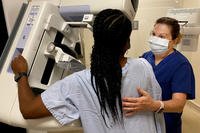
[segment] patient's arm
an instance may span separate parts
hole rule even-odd
[[[28,78],[27,76],[24,76],[20,78],[18,82],[18,94],[20,110],[24,118],[27,119],[39,118],[41,117],[50,116],[51,114],[46,108],[42,101],[41,97],[40,95],[36,96],[32,91],[32,90],[29,85]],[[23,56],[19,55],[19,56],[15,58],[12,62],[11,66],[14,73],[27,72],[28,66],[26,61]]]

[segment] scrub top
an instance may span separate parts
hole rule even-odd
[[[193,70],[191,65],[189,61],[178,51],[174,49],[174,52],[169,55],[160,62],[159,64],[155,65],[155,59],[154,54],[150,51],[143,54],[142,57],[144,58],[152,65],[156,78],[162,89],[162,99],[163,101],[172,99],[171,98],[173,93],[186,93],[187,95],[187,99],[194,99],[195,97],[195,80]],[[182,113],[164,113],[165,120],[167,133],[181,133],[181,117]]]
[[[160,114],[148,111],[140,112],[135,113],[132,117],[124,117],[124,124],[122,125],[113,123],[112,119],[105,117],[106,125],[101,114],[101,110],[99,102],[91,83],[91,74],[89,69],[87,69],[73,74],[57,82],[51,86],[45,91],[41,95],[43,103],[56,119],[63,125],[64,125],[73,121],[80,118],[83,127],[84,133],[165,133],[165,128],[164,117],[162,113]],[[141,87],[145,90],[149,92],[154,99],[161,99],[161,89],[156,79],[151,66],[145,59],[134,59],[128,58],[126,65],[122,69],[122,96],[128,96],[139,97],[136,87]]]

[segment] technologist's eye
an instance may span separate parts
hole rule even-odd
[[[167,37],[160,35],[158,37],[165,39]]]

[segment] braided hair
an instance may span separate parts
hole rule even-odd
[[[122,71],[119,60],[123,56],[124,52],[124,48],[128,40],[132,30],[131,23],[129,19],[119,10],[115,9],[105,9],[99,13],[96,17],[93,25],[93,29],[94,45],[92,50],[91,59],[91,79],[92,85],[95,91],[99,101],[101,108],[101,114],[104,119],[104,121],[106,124],[105,117],[106,114],[109,119],[111,116],[115,123],[118,122],[123,122],[122,104],[121,97],[121,85]]]

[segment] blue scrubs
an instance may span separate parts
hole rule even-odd
[[[155,65],[155,59],[154,54],[150,51],[143,54],[142,57],[144,58],[152,65],[156,78],[162,89],[162,99],[163,101],[172,99],[172,94],[178,92],[187,94],[187,99],[194,99],[195,97],[195,80],[193,71],[192,67],[190,63],[186,58],[186,57],[182,55],[179,51],[175,50],[175,51],[162,60],[159,64]],[[181,117],[182,113],[164,113],[166,125],[166,133],[181,133]]]

